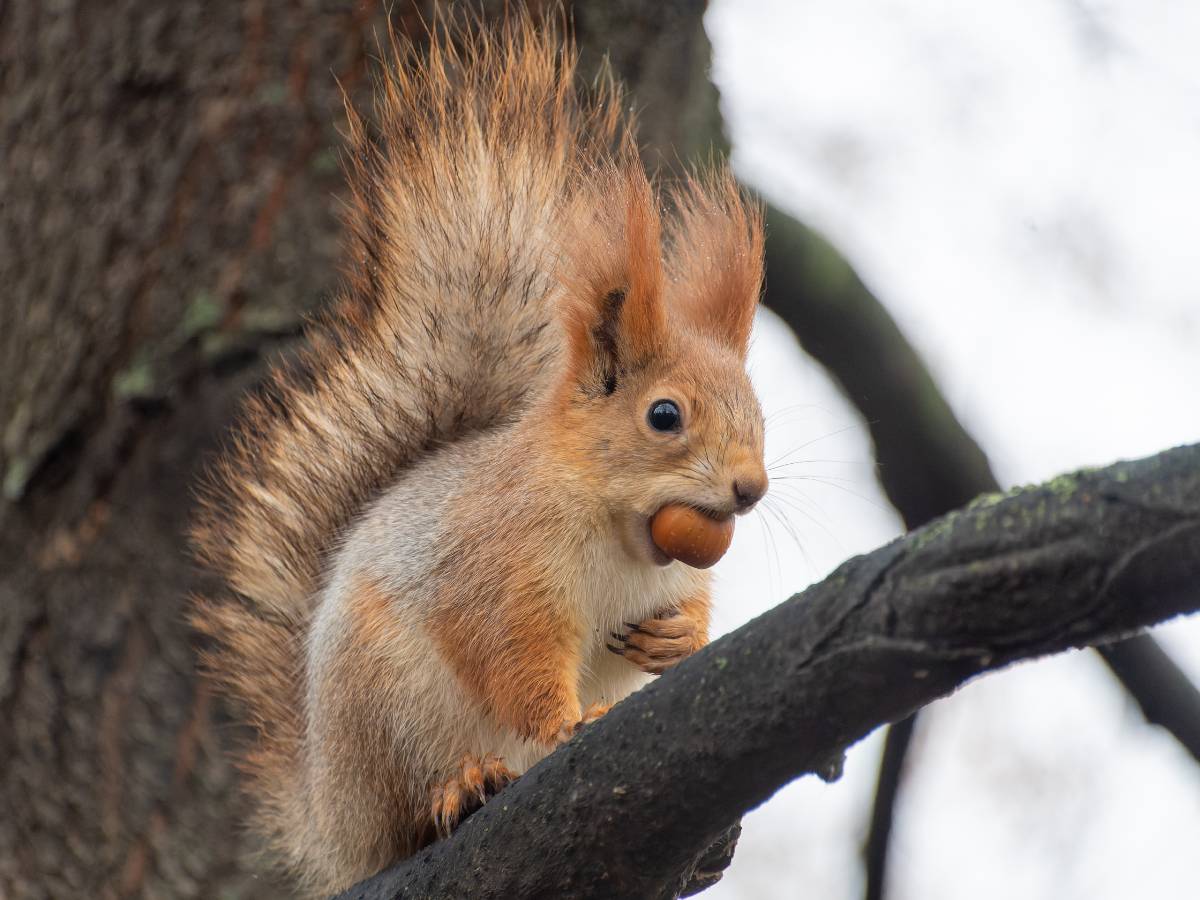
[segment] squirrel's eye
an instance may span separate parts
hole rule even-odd
[[[656,400],[650,407],[647,417],[648,424],[655,430],[664,432],[677,431],[681,428],[681,416],[678,406],[671,400]]]

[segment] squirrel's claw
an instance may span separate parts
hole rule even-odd
[[[445,838],[466,818],[518,776],[504,764],[503,759],[492,754],[486,754],[481,758],[470,756],[463,759],[461,771],[458,776],[432,788],[430,799],[432,824],[438,837]]]
[[[610,651],[619,655],[648,674],[660,674],[703,646],[704,639],[696,623],[688,616],[672,611],[663,615],[646,619],[639,623],[624,623],[629,630],[626,634],[611,633],[620,646],[606,645]]]
[[[579,731],[605,714],[611,708],[610,704],[593,703],[581,713],[581,717],[575,721],[567,720],[562,723],[558,731],[557,743],[564,743],[576,735]]]

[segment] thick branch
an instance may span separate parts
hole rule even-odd
[[[733,820],[803,773],[836,771],[844,749],[883,723],[897,720],[975,676],[1018,660],[1115,639],[1200,606],[1200,446],[1190,446],[979,501],[867,555],[849,560],[830,577],[713,644],[615,708],[476,813],[455,835],[342,895],[359,898],[485,896],[669,897],[679,890],[691,862]]]

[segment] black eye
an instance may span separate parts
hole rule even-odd
[[[681,427],[681,416],[678,406],[671,400],[656,400],[651,405],[647,417],[648,424],[655,430],[663,432],[678,431]]]

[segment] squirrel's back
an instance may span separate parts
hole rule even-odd
[[[353,518],[404,470],[438,447],[512,418],[560,353],[552,311],[563,218],[577,192],[626,137],[618,94],[605,79],[582,101],[574,83],[575,53],[553,29],[537,30],[523,14],[496,30],[435,28],[425,60],[391,42],[398,59],[380,76],[371,123],[349,112],[348,264],[344,286],[332,307],[310,328],[308,347],[293,365],[277,369],[245,407],[228,449],[208,474],[194,537],[200,556],[226,579],[228,595],[198,601],[193,621],[214,639],[206,655],[207,668],[240,702],[259,736],[246,761],[264,829],[277,837],[303,827],[304,811],[298,771],[304,731],[303,641],[319,587],[323,560]]]

